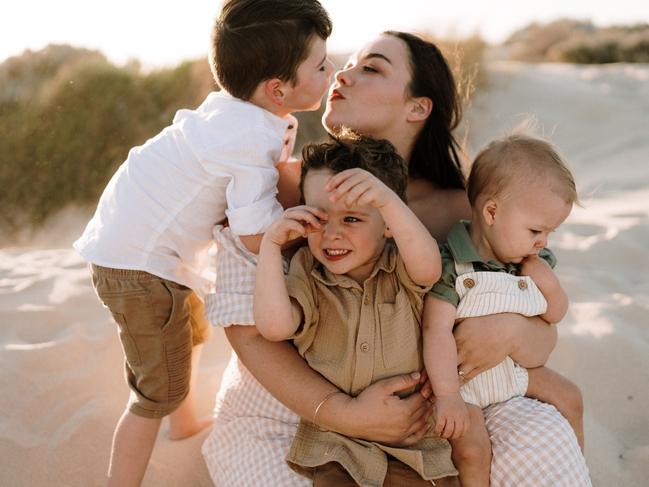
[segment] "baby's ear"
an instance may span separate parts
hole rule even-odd
[[[496,215],[498,208],[498,204],[495,200],[491,199],[485,202],[482,209],[482,216],[486,224],[490,226],[495,222]]]

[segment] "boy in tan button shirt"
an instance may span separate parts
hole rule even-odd
[[[346,133],[328,143],[308,146],[304,149],[301,189],[305,205],[287,210],[269,229],[262,240],[256,276],[253,316],[260,333],[270,340],[291,339],[310,365],[346,394],[355,395],[377,380],[422,369],[421,318],[424,294],[440,276],[440,258],[437,243],[405,203],[407,176],[405,165],[390,143]],[[302,420],[287,459],[298,470],[309,469],[318,485],[345,485],[382,486],[388,477],[394,485],[429,485],[432,479],[456,474],[447,442],[438,438],[426,438],[413,447],[399,448],[347,437],[317,428],[317,411],[338,390],[322,398],[311,422]],[[293,258],[288,276],[283,280],[281,247],[297,237],[306,237],[309,245],[300,249]]]

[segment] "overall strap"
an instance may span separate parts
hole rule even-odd
[[[470,273],[474,272],[474,270],[472,262],[458,262],[458,261],[454,259],[454,263],[455,267],[458,277],[464,274]]]

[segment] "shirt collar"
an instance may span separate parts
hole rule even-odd
[[[505,270],[508,272],[515,272],[515,264],[504,264],[496,260],[490,260],[486,261],[481,258],[474,246],[469,234],[469,230],[471,222],[467,220],[461,220],[453,226],[448,235],[447,242],[449,249],[453,257],[456,262],[477,264],[485,268],[492,270]]]
[[[345,288],[354,288],[363,289],[355,280],[348,276],[343,274],[333,274],[323,265],[312,257],[313,261],[313,267],[311,271],[313,278],[325,285],[330,286],[339,286]],[[383,271],[387,273],[393,272],[396,266],[396,255],[397,257],[396,247],[392,242],[388,241],[385,246],[377,262],[365,282],[369,281],[377,275],[379,271]]]
[[[254,108],[262,113],[266,122],[273,130],[277,132],[278,137],[288,137],[294,140],[297,130],[298,122],[295,116],[289,114],[284,117],[280,117],[271,112],[252,103],[234,96],[222,88],[220,91],[211,93],[212,96],[244,104]]]

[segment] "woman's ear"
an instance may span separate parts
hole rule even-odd
[[[488,226],[492,226],[494,224],[498,207],[498,203],[495,200],[491,199],[485,202],[482,209],[482,216],[485,222]]]
[[[408,114],[407,121],[412,122],[417,122],[426,120],[432,111],[433,107],[433,103],[431,99],[427,97],[413,97],[409,103],[409,110]]]
[[[383,233],[384,238],[388,239],[393,237],[393,235],[391,231],[387,225],[385,225],[384,234]]]

